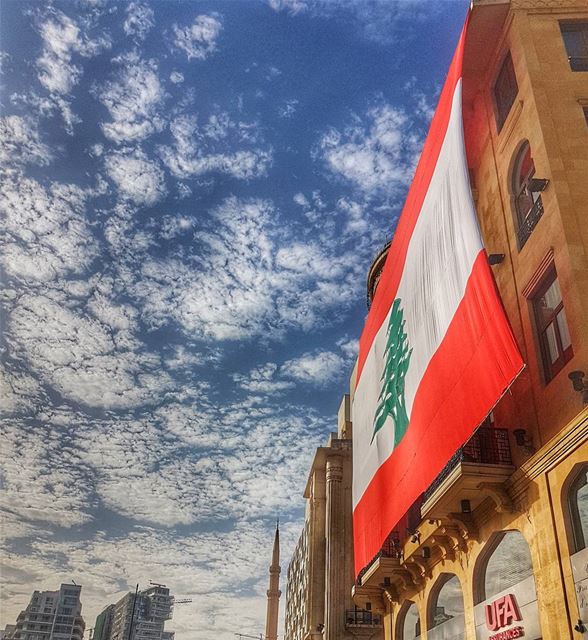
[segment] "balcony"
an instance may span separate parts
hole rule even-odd
[[[526,214],[522,220],[520,220],[517,235],[519,250],[523,248],[542,215],[544,210],[541,197],[538,197],[531,208]]]
[[[465,445],[458,450],[424,493],[421,514],[421,518],[444,518],[456,513],[470,513],[488,497],[494,500],[498,511],[507,507],[508,500],[502,488],[503,483],[514,472],[508,434],[508,430],[488,427],[481,427]]]
[[[382,619],[380,616],[369,610],[361,609],[346,610],[345,614],[345,623],[346,629],[366,628],[371,629],[377,628],[382,626]]]

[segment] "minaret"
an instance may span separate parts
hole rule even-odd
[[[279,521],[277,522],[271,564],[269,571],[269,588],[267,592],[267,608],[266,623],[265,640],[277,640],[278,615],[279,609],[279,599],[281,595],[279,588],[279,578],[281,569],[279,563]]]

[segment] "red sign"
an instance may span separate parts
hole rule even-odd
[[[512,640],[518,638],[524,637],[524,631],[523,627],[518,626],[508,630],[502,631],[489,637],[489,640]]]
[[[512,622],[522,620],[514,594],[508,594],[500,598],[485,606],[486,625],[490,631],[496,631],[511,624]],[[495,640],[503,640],[499,633],[497,636],[494,636]],[[520,637],[518,634],[514,636],[507,636],[515,638]],[[504,640],[507,640],[506,635]]]

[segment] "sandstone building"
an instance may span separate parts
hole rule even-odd
[[[507,314],[527,366],[482,427],[454,456],[388,539],[376,557],[362,570],[353,589],[355,605],[383,617],[385,640],[439,639],[498,640],[520,637],[530,640],[588,639],[588,42],[588,6],[585,0],[474,0],[465,45],[463,85],[464,126],[472,188],[483,238]],[[381,267],[375,262],[367,288],[373,295]]]
[[[286,597],[285,640],[351,640],[355,638],[379,640],[383,639],[381,614],[370,611],[371,604],[367,604],[365,609],[354,605],[351,592],[354,580],[351,497],[352,476],[351,459],[351,425],[349,415],[349,396],[345,396],[339,411],[337,433],[332,433],[326,446],[317,449],[309,474],[305,491],[306,507],[304,526],[288,568]]]

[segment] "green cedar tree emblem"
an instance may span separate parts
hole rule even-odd
[[[409,349],[408,337],[405,331],[405,323],[403,311],[400,305],[400,299],[396,299],[393,304],[386,334],[385,365],[381,378],[381,388],[373,426],[372,443],[377,433],[384,425],[388,416],[392,418],[394,425],[394,447],[398,444],[405,432],[408,424],[408,417],[405,402],[405,378],[407,373],[412,352],[412,348]]]

